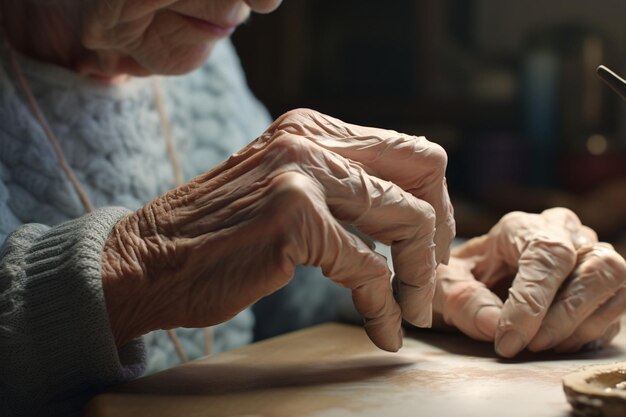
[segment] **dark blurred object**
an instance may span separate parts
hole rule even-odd
[[[466,186],[465,191],[484,199],[495,189],[518,184],[527,176],[528,158],[525,146],[519,135],[507,132],[479,133],[465,142],[463,152],[466,162],[465,170],[470,174],[465,178]]]
[[[626,228],[626,179],[619,179],[605,183],[581,195],[555,189],[543,189],[519,187],[504,187],[491,195],[489,206],[494,208],[497,212],[502,213],[510,211],[512,206],[517,210],[537,213],[551,207],[567,207],[576,213],[584,224],[596,230],[601,240],[609,241],[620,238]]]
[[[601,79],[619,95],[622,99],[626,100],[626,81],[620,77],[615,73],[605,66],[601,65],[597,68],[597,72]]]
[[[418,2],[396,1],[386,3],[384,7],[359,0],[343,0],[334,2],[322,1],[311,9],[311,18],[313,22],[319,22],[320,26],[316,26],[316,36],[309,48],[309,65],[305,82],[313,99],[334,99],[341,97],[368,98],[374,96],[394,97],[404,99],[410,98],[420,91],[424,74],[418,60],[420,44],[419,40],[422,34],[418,23],[421,18],[422,6]],[[345,17],[350,16],[349,22]]]
[[[603,34],[598,30],[579,24],[567,24],[540,30],[528,37],[523,69],[524,83],[524,131],[528,137],[532,155],[531,162],[534,168],[528,185],[551,186],[559,185],[557,166],[554,162],[558,159],[558,152],[585,149],[585,139],[606,129],[613,131],[616,126],[608,119],[609,114],[604,90],[594,75],[594,71],[607,55],[607,43]]]
[[[560,159],[560,172],[564,188],[576,193],[585,193],[614,180],[622,178],[626,178],[626,151],[608,151],[609,142],[604,136],[598,135],[592,135],[588,140],[590,149],[583,151],[575,151],[564,153]]]
[[[439,126],[473,130],[488,124],[495,129],[508,130],[517,123],[515,72],[500,65],[494,70],[465,48],[471,45],[473,2],[468,0],[443,1],[439,0],[396,0],[383,5],[377,0],[299,0],[283,3],[277,11],[267,16],[253,16],[250,22],[238,30],[233,39],[238,50],[253,91],[275,116],[295,107],[310,107],[349,122],[419,133]]]
[[[566,153],[561,157],[561,172],[565,187],[571,191],[586,192],[598,186],[620,178],[626,178],[626,152],[616,148],[617,140],[612,140],[605,135],[595,133],[587,137],[585,144],[586,150],[582,151],[577,149]],[[622,98],[626,101],[626,81],[601,64],[596,71],[599,77]]]
[[[539,211],[557,203],[603,214],[602,205],[580,204],[626,177],[626,104],[601,84],[594,71],[601,61],[623,73],[626,63],[626,0],[548,2],[541,0],[399,0],[383,3],[378,0],[285,0],[276,12],[266,16],[254,16],[233,38],[253,90],[275,117],[294,107],[309,107],[353,123],[389,128],[412,134],[423,135],[445,147],[449,155],[448,184],[456,209],[459,235],[466,237],[486,232],[507,210]],[[600,225],[606,235],[621,236],[626,229],[612,214],[605,218],[617,223]],[[615,205],[602,194],[599,202],[621,208],[618,194]]]

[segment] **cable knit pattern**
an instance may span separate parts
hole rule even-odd
[[[41,127],[32,116],[9,68],[4,51],[0,63],[0,243],[4,242],[0,267],[0,341],[3,354],[0,367],[0,416],[36,414],[35,408],[24,414],[22,399],[32,398],[31,405],[48,409],[46,415],[72,415],[93,390],[139,375],[141,367],[128,371],[115,355],[86,354],[90,349],[89,334],[103,329],[95,325],[86,332],[68,328],[58,317],[76,312],[74,323],[84,325],[85,317],[72,309],[72,301],[77,305],[84,303],[96,322],[106,321],[99,271],[72,263],[82,260],[98,261],[102,249],[95,243],[105,240],[112,226],[100,218],[109,209],[85,216],[83,208],[73,188],[63,172]],[[20,57],[20,63],[38,102],[60,142],[67,161],[96,207],[120,206],[133,211],[173,187],[173,174],[155,102],[152,79],[135,78],[121,86],[107,86],[61,68]],[[162,78],[162,88],[173,130],[173,138],[187,180],[215,165],[259,135],[271,122],[268,114],[248,90],[239,62],[230,42],[220,42],[206,66],[186,76]],[[254,318],[247,309],[231,321],[215,327],[214,351],[225,350],[251,342]],[[149,373],[179,363],[173,346],[162,330],[144,336]],[[191,359],[201,356],[204,348],[202,330],[178,328],[177,332]],[[64,337],[76,345],[74,349],[55,348],[52,341]],[[58,386],[63,387],[63,400],[57,410],[51,402]],[[4,372],[16,365],[23,367],[22,385],[16,384],[16,372]],[[27,307],[36,306],[31,320],[20,319]],[[113,341],[100,339],[104,349],[114,349]],[[77,229],[72,220],[81,222],[81,236],[73,235]],[[46,290],[33,293],[24,289],[37,287]],[[136,346],[130,356],[136,358],[140,349]],[[35,352],[27,347],[36,339]],[[90,244],[73,244],[77,238]],[[36,259],[37,267],[24,263]],[[65,295],[75,290],[76,295],[65,299]],[[87,285],[90,291],[80,291],[81,285]],[[89,381],[94,372],[100,376]],[[83,393],[78,384],[87,387]],[[69,276],[65,268],[74,271]]]

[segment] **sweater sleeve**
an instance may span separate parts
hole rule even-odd
[[[116,348],[108,320],[101,281],[100,260],[105,241],[113,225],[129,211],[119,208],[105,208],[51,228],[40,224],[26,224],[8,235],[0,252],[0,416],[70,416],[79,414],[82,408],[91,397],[108,386],[139,376],[143,370],[144,358],[143,345],[136,339],[120,350]]]

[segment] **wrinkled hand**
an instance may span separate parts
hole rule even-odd
[[[513,357],[525,348],[534,351],[552,349],[562,352],[577,351],[590,342],[603,345],[611,341],[620,330],[619,318],[626,310],[626,262],[608,243],[599,243],[594,231],[584,226],[572,211],[556,207],[538,214],[515,212],[507,214],[487,234],[470,240],[454,250],[448,266],[442,265],[437,270],[437,288],[433,304],[436,317],[457,328],[474,339],[495,342],[495,349],[503,357]],[[491,290],[495,287],[508,287],[508,296],[504,302]]]
[[[412,137],[392,131],[351,125],[310,110],[296,110],[282,116],[258,139],[214,169],[155,200],[117,224],[107,242],[103,259],[105,294],[117,345],[154,328],[203,327],[225,321],[256,301],[286,285],[298,264],[321,266],[325,275],[342,286],[351,288],[355,307],[364,318],[367,335],[382,349],[394,351],[401,347],[401,318],[419,326],[430,326],[436,264],[449,258],[449,245],[454,235],[454,222],[444,177],[447,158],[442,148],[421,137]],[[396,278],[392,287],[386,260],[344,228],[345,224],[353,225],[362,232],[391,246]]]

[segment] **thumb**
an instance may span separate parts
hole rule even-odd
[[[469,263],[463,261],[453,257],[449,266],[440,265],[437,271],[437,286],[435,294],[434,308],[439,309],[446,323],[455,327],[468,336],[474,339],[484,341],[494,341],[497,326],[503,304],[497,295],[492,292],[481,282],[475,280],[472,274]]]

